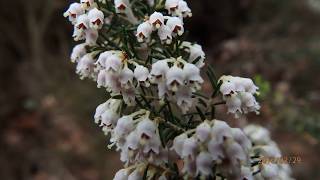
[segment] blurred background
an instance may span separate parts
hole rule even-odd
[[[106,100],[104,90],[96,88],[95,83],[87,80],[81,81],[74,72],[76,67],[69,62],[69,55],[74,44],[71,37],[72,27],[62,14],[71,2],[63,0],[16,0],[8,1],[0,0],[0,60],[0,178],[6,180],[35,179],[35,180],[60,179],[71,180],[75,179],[86,180],[112,179],[114,173],[122,166],[117,153],[107,149],[107,139],[93,121],[93,114],[96,106]],[[193,12],[193,18],[187,20],[186,25],[189,30],[190,39],[202,44],[207,56],[207,62],[213,65],[218,75],[229,74],[253,78],[261,89],[260,100],[262,107],[261,116],[249,115],[250,121],[264,125],[272,131],[273,139],[279,144],[284,156],[300,156],[303,162],[292,165],[295,179],[320,180],[320,150],[320,79],[320,0],[190,0],[189,3]]]

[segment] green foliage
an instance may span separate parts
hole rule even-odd
[[[270,84],[267,80],[263,79],[261,75],[256,75],[254,78],[255,85],[256,84],[259,88],[259,98],[261,99],[265,99],[270,92],[271,89]]]

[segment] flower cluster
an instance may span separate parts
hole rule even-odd
[[[194,99],[192,93],[197,91],[201,89],[200,85],[204,82],[200,75],[200,69],[195,65],[187,62],[180,58],[175,59],[168,59],[160,60],[152,64],[150,75],[150,82],[157,84],[158,88],[158,94],[160,98],[164,98],[166,96],[176,101],[178,105],[184,113],[190,109],[194,103]],[[174,64],[170,67],[169,67],[168,63]]]
[[[109,148],[116,146],[116,150],[119,151],[121,156],[120,159],[122,161],[127,165],[134,164],[135,169],[131,175],[127,175],[127,170],[125,171],[120,170],[115,177],[115,179],[125,176],[130,179],[129,177],[134,176],[142,176],[143,172],[140,172],[139,168],[139,164],[147,162],[156,165],[163,165],[168,162],[168,150],[162,146],[159,134],[158,125],[157,121],[152,120],[149,118],[150,112],[145,110],[141,110],[133,113],[129,115],[125,115],[119,118],[120,112],[121,101],[114,99],[109,99],[108,101],[98,106],[96,110],[95,116],[95,122],[101,125],[103,130],[107,136],[107,134],[111,134],[110,143]]]
[[[170,14],[174,16],[183,17],[191,17],[192,15],[191,10],[188,6],[186,2],[183,0],[166,0],[165,5],[165,7],[169,13]]]
[[[87,45],[88,44],[93,45],[96,43],[98,36],[98,30],[102,28],[104,21],[104,13],[96,8],[96,3],[92,0],[91,1],[87,0],[87,1],[84,0],[80,2],[82,3],[72,3],[69,8],[64,14],[64,16],[69,18],[69,20],[74,26],[74,31],[73,36],[75,41],[84,40],[86,40]]]
[[[172,38],[176,36],[181,36],[184,32],[183,20],[177,17],[163,16],[164,15],[158,12],[154,12],[154,13],[150,15],[149,19],[145,21],[138,26],[136,36],[139,42],[150,42],[152,32],[157,31],[158,36],[162,43],[171,44],[172,42]]]
[[[143,112],[142,116],[139,111],[130,115],[121,117],[118,121],[111,135],[111,142],[117,146],[117,149],[121,150],[121,160],[127,164],[137,163],[142,162],[148,162],[157,165],[161,165],[167,162],[167,153],[166,149],[162,147],[158,130],[157,125],[155,122],[149,119],[149,112]]]
[[[120,116],[120,111],[121,101],[116,99],[109,99],[109,100],[99,105],[96,109],[96,111],[94,117],[95,123],[100,125],[103,129],[106,135],[107,134],[115,127],[115,126]]]
[[[96,64],[96,71],[98,72],[97,79],[97,87],[106,87],[107,91],[111,93],[111,97],[116,95],[121,94],[125,103],[128,105],[135,105],[135,88],[133,83],[134,77],[134,73],[128,66],[127,57],[126,59],[126,54],[121,51],[108,51],[101,53],[98,59],[95,64]]]
[[[188,133],[183,133],[175,138],[172,149],[174,149],[177,154],[184,162],[183,172],[189,177],[195,177],[200,176],[205,177],[216,176],[212,170],[212,166],[216,166],[219,170],[220,167],[230,166],[228,169],[234,170],[230,173],[239,173],[238,176],[242,174],[248,175],[241,171],[241,166],[246,167],[249,161],[248,152],[251,147],[251,143],[241,130],[237,128],[232,128],[223,121],[215,120],[211,121],[206,121],[197,126],[194,134],[190,137],[188,137]],[[223,167],[220,170],[222,174],[231,172],[224,172]],[[242,177],[244,178],[251,179],[248,177]],[[249,174],[250,178],[251,174]]]
[[[222,76],[219,80],[222,84],[221,83],[220,91],[222,94],[228,108],[228,112],[233,114],[237,117],[242,114],[246,114],[249,112],[254,112],[259,113],[260,106],[258,102],[256,100],[254,95],[257,94],[258,87],[254,84],[252,80],[248,78],[235,77],[231,76]]]
[[[96,110],[95,117],[95,122],[99,123],[106,135],[111,134],[110,144],[109,147],[116,146],[117,151],[120,151],[121,157],[120,159],[127,165],[133,164],[136,165],[142,162],[146,162],[151,163],[155,165],[162,165],[168,162],[168,153],[167,149],[162,146],[159,134],[158,126],[158,122],[149,118],[150,112],[145,110],[141,110],[133,113],[129,115],[125,115],[119,118],[121,101],[114,99],[109,99],[108,101],[98,106]]]
[[[281,153],[277,145],[274,141],[271,140],[269,131],[266,129],[260,126],[256,125],[249,125],[244,128],[245,133],[252,142],[254,145],[252,149],[254,153],[259,153],[261,157],[259,158],[281,158]],[[264,162],[260,163],[258,167],[256,167],[255,171],[261,170],[261,173],[256,176],[257,179],[267,179],[288,180],[292,180],[291,175],[291,169],[289,165],[284,163],[262,163]]]

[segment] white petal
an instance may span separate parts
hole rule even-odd
[[[206,176],[208,176],[212,174],[212,159],[209,153],[205,152],[201,152],[197,157],[196,162],[197,169],[197,173],[198,175],[200,174]]]
[[[113,179],[114,180],[127,180],[128,178],[128,171],[125,169],[120,169],[115,175]]]
[[[184,133],[176,137],[175,138],[173,144],[172,149],[174,149],[177,154],[181,157],[184,155],[182,155],[183,147],[185,140],[189,137]]]
[[[197,126],[196,131],[197,138],[202,142],[205,142],[209,137],[211,129],[210,125],[205,121],[206,122],[204,122]]]

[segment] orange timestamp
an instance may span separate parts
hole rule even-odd
[[[259,163],[260,164],[295,164],[300,163],[302,162],[302,158],[299,156],[284,156],[282,157],[261,157]]]

